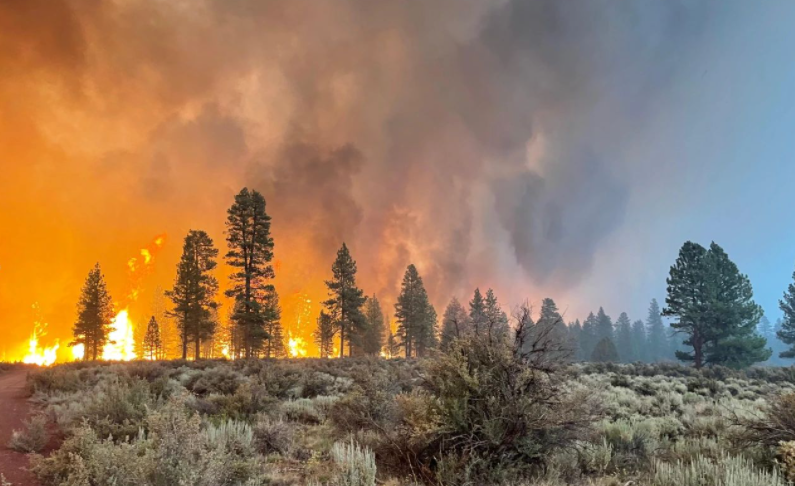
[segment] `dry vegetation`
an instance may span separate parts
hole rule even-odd
[[[346,485],[458,484],[721,486],[785,485],[795,475],[795,387],[790,369],[753,369],[741,372],[716,367],[699,372],[675,365],[572,365],[561,369],[534,358],[533,352],[494,343],[464,341],[447,354],[424,360],[381,359],[220,361],[107,364],[67,364],[43,370],[31,377],[34,398],[67,437],[59,449],[47,457],[34,456],[33,467],[44,485],[220,485],[291,484]]]

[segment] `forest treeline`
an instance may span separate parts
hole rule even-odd
[[[784,317],[771,324],[754,300],[751,282],[714,241],[708,248],[686,241],[669,273],[664,307],[653,299],[644,320],[632,319],[623,311],[615,320],[601,308],[584,319],[567,322],[552,298],[543,299],[534,321],[527,305],[519,307],[524,316],[508,316],[492,289],[474,291],[471,300],[463,303],[452,297],[440,318],[413,263],[406,268],[394,308],[387,312],[376,295],[366,295],[356,282],[357,263],[344,242],[331,265],[330,279],[325,282],[328,291],[313,336],[322,357],[364,355],[413,358],[426,356],[432,349],[449,350],[455,341],[469,336],[513,341],[516,323],[548,329],[563,346],[560,360],[607,362],[653,362],[678,359],[699,368],[713,364],[741,368],[758,363],[781,364],[784,359],[795,358],[795,276],[779,303]],[[220,252],[206,231],[192,230],[185,236],[173,286],[162,293],[172,304],[159,317],[151,316],[140,341],[142,354],[145,359],[166,359],[168,333],[163,320],[173,321],[181,359],[217,357],[221,343],[224,356],[232,358],[280,358],[288,355],[278,293],[273,283],[274,242],[264,196],[244,187],[227,210],[225,263],[233,269],[225,295],[233,301],[225,326],[220,323],[218,302],[219,284],[214,274]],[[86,361],[100,359],[102,347],[108,343],[114,309],[99,263],[90,271],[81,293],[71,345],[84,345]],[[389,315],[394,315],[395,331],[390,324]]]

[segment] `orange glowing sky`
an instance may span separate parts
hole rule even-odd
[[[111,293],[121,306],[133,286],[141,293],[130,305],[130,317],[140,325],[149,316],[156,288],[170,288],[184,235],[191,229],[207,230],[224,255],[224,219],[234,196],[244,185],[264,193],[273,222],[278,287],[286,330],[295,331],[307,297],[313,304],[310,318],[300,317],[302,337],[309,338],[335,253],[345,240],[359,266],[359,283],[368,295],[376,293],[390,314],[406,264],[416,263],[439,315],[452,295],[466,301],[475,287],[493,288],[506,307],[552,296],[573,320],[602,305],[614,316],[623,310],[639,318],[651,297],[661,298],[666,268],[683,240],[690,237],[669,213],[670,185],[707,157],[681,140],[716,140],[695,130],[714,125],[710,120],[694,122],[688,107],[676,90],[694,83],[706,92],[724,83],[704,76],[704,49],[723,45],[718,24],[705,23],[703,9],[669,2],[639,4],[585,2],[575,10],[556,0],[394,2],[290,0],[9,0],[0,2],[0,358],[22,354],[37,320],[50,323],[43,344],[59,339],[65,351],[82,282],[95,261],[101,263]],[[160,234],[168,235],[145,276],[131,279],[127,263]],[[722,113],[724,96],[715,96],[719,109],[706,103],[695,114]],[[230,270],[222,263],[216,274],[223,288]],[[674,200],[683,205],[692,192],[682,188]],[[657,221],[668,222],[663,240]]]

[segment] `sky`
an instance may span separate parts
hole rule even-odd
[[[109,1],[11,0],[0,4],[0,305],[0,354],[17,355],[37,320],[49,323],[47,340],[68,340],[81,284],[94,262],[101,264],[118,307],[129,306],[134,321],[145,322],[162,290],[171,287],[183,237],[189,229],[205,229],[223,250],[225,211],[244,185],[263,192],[273,219],[277,280],[287,328],[308,337],[336,249],[346,241],[358,263],[361,287],[390,307],[406,265],[416,263],[439,313],[452,296],[467,300],[475,287],[493,287],[506,308],[552,296],[571,320],[603,306],[614,317],[624,310],[633,318],[644,318],[650,298],[664,299],[666,274],[684,240],[719,243],[753,283],[756,299],[772,319],[779,315],[777,302],[795,270],[795,230],[791,223],[790,182],[794,180],[795,66],[790,60],[795,44],[795,4],[789,1],[661,2],[519,0],[403,2],[284,0]],[[129,263],[145,247],[156,253],[146,269],[131,273]],[[221,264],[217,275],[223,286],[229,270]],[[165,234],[163,247],[151,243]]]

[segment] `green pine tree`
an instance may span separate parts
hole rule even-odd
[[[264,295],[260,306],[264,331],[268,337],[262,344],[261,354],[266,358],[281,358],[286,357],[287,353],[284,336],[283,328],[281,322],[281,308],[278,294],[273,285],[266,285],[264,291]]]
[[[470,328],[469,317],[465,309],[456,298],[452,298],[448,304],[443,315],[440,342],[440,348],[445,351],[449,350],[453,341],[470,334]]]
[[[147,326],[146,332],[144,336],[143,345],[143,350],[145,358],[149,360],[156,360],[162,358],[162,344],[159,326],[154,316],[152,316]]]
[[[268,336],[264,329],[263,311],[261,303],[268,288],[270,280],[275,277],[272,265],[274,243],[270,233],[271,219],[266,212],[266,203],[264,197],[258,192],[244,188],[235,197],[235,201],[229,209],[226,223],[228,252],[225,256],[227,264],[236,270],[230,276],[231,286],[226,292],[226,296],[234,298],[235,302],[231,318],[237,328],[245,358],[255,357],[263,347],[263,342]]]
[[[603,337],[596,345],[591,356],[591,361],[596,362],[616,362],[619,360],[619,356],[613,341],[607,337]]]
[[[616,322],[615,338],[621,361],[625,363],[630,363],[635,361],[639,358],[633,353],[632,340],[632,325],[628,315],[623,311]]]
[[[753,299],[753,291],[749,278],[740,272],[737,266],[720,246],[712,241],[705,260],[707,266],[708,312],[705,317],[712,332],[707,344],[706,363],[714,365],[720,365],[736,368],[745,368],[755,363],[767,360],[773,352],[766,345],[766,339],[757,333],[756,327],[763,314],[761,307]]]
[[[535,325],[537,329],[551,329],[549,336],[556,344],[555,349],[562,349],[562,353],[555,353],[555,359],[570,359],[573,352],[573,348],[570,349],[570,341],[569,343],[567,328],[554,300],[550,298],[543,298],[539,318]]]
[[[492,289],[488,288],[485,299],[485,310],[487,333],[490,339],[499,340],[503,340],[508,337],[509,329],[509,323],[507,315],[502,309]]]
[[[632,324],[631,339],[631,345],[633,358],[635,361],[648,362],[649,358],[648,353],[645,327],[643,321],[637,320]]]
[[[329,298],[324,303],[326,310],[332,321],[340,339],[340,357],[345,357],[345,345],[348,344],[348,354],[351,355],[351,345],[357,345],[364,325],[364,318],[361,310],[366,298],[356,284],[356,274],[357,270],[356,263],[351,256],[347,246],[343,243],[332,266],[332,279],[326,282]]]
[[[362,341],[362,349],[365,354],[372,356],[378,356],[383,348],[384,344],[385,317],[380,304],[375,294],[367,299],[364,306],[365,329]]]
[[[203,341],[211,339],[214,333],[216,324],[211,311],[216,308],[215,298],[218,288],[218,282],[210,272],[215,268],[218,251],[213,245],[213,241],[204,231],[190,230],[184,241],[182,255],[177,267],[177,274],[173,288],[165,293],[173,302],[173,309],[168,315],[176,319],[181,339],[182,359],[187,359],[188,344],[194,343],[194,358],[199,360],[201,353],[201,345]]]
[[[777,337],[790,348],[779,353],[779,357],[784,358],[791,359],[795,358],[795,271],[792,276],[794,282],[789,284],[787,289],[784,293],[782,299],[779,300],[779,306],[783,313],[780,326],[776,333]]]
[[[469,303],[469,312],[470,322],[473,333],[477,336],[481,336],[486,330],[488,323],[488,318],[486,314],[486,304],[480,291],[477,287],[474,292],[473,298]]]
[[[648,358],[649,362],[658,362],[668,357],[670,348],[664,323],[663,323],[661,310],[656,299],[652,299],[649,308],[646,323]]]
[[[84,345],[84,360],[96,360],[101,358],[103,348],[109,341],[110,324],[114,316],[112,300],[108,291],[98,262],[89,273],[82,289],[78,305],[78,318],[73,327],[74,339],[69,346]]]
[[[604,338],[608,338],[612,341],[614,339],[614,335],[613,323],[611,317],[605,313],[604,309],[600,307],[596,317],[596,322],[595,327],[597,343]]]
[[[398,325],[396,334],[406,357],[412,357],[423,356],[428,349],[435,348],[437,344],[436,337],[436,325],[437,315],[429,299],[422,280],[415,266],[412,264],[407,267],[401,286],[401,291],[395,305],[395,315]]]
[[[597,339],[596,330],[597,318],[591,311],[583,323],[582,330],[580,336],[580,350],[583,360],[589,360],[598,340]]]
[[[333,321],[329,315],[322,310],[317,320],[317,327],[314,333],[315,342],[318,346],[320,357],[327,358],[331,356],[333,352],[333,340],[336,334],[336,330]]]
[[[668,286],[667,306],[662,314],[678,318],[671,326],[688,337],[682,344],[691,348],[693,352],[677,351],[676,355],[681,360],[693,362],[696,369],[708,364],[740,368],[768,359],[771,353],[765,346],[767,341],[756,333],[756,326],[762,314],[761,308],[753,300],[753,291],[748,277],[742,274],[721,247],[713,242],[708,250],[695,243],[685,242],[667,280]]]
[[[570,346],[573,351],[574,349],[574,358],[578,361],[582,361],[586,359],[583,355],[581,342],[582,334],[582,325],[578,319],[568,325],[568,333]]]

